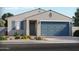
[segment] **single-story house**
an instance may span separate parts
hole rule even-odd
[[[44,10],[40,8],[36,9],[31,11],[25,12],[24,13],[13,16],[6,18],[7,22],[8,20],[8,25],[7,32],[8,30],[8,35],[14,35],[15,32],[17,32],[22,35],[26,35],[37,36],[72,36],[72,18],[69,17],[59,13],[55,11],[49,10]]]

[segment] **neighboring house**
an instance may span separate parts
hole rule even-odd
[[[74,37],[74,32],[77,30],[79,30],[79,26],[72,26],[72,34]]]
[[[39,8],[31,11],[30,11],[17,15],[10,17],[6,18],[6,19],[8,22],[8,30],[7,28],[8,32],[8,35],[14,35],[15,32],[18,32],[19,34],[26,35],[37,36],[35,35],[40,36],[71,36],[72,34],[72,18],[69,17],[61,14],[57,12],[50,10],[47,11]]]

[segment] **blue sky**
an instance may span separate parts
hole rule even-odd
[[[15,15],[18,14],[29,11],[30,10],[31,10],[35,9],[39,7],[3,7],[5,8],[0,8],[0,16],[5,13],[9,12]],[[77,8],[75,7],[41,7],[39,8],[43,8],[41,9],[49,10],[50,10],[50,9],[60,13],[70,17],[74,16],[74,14]]]

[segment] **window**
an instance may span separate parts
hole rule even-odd
[[[24,28],[24,21],[12,21],[12,30],[21,30],[19,29],[23,30]]]
[[[20,28],[20,22],[18,20],[15,24],[16,26],[16,30],[19,30]]]

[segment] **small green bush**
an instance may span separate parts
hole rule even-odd
[[[73,36],[78,37],[79,37],[79,30],[76,30],[73,34]]]
[[[15,36],[19,36],[19,33],[15,32],[14,35]]]
[[[15,39],[20,39],[20,37],[19,33],[16,32],[14,33]]]
[[[7,37],[3,36],[0,36],[0,40],[7,40]]]

